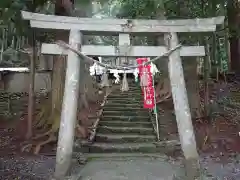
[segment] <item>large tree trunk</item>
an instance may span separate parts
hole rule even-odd
[[[36,128],[43,128],[44,132],[41,134],[36,135],[33,139],[48,139],[43,141],[38,141],[34,151],[35,154],[38,154],[42,146],[51,142],[56,142],[57,138],[56,136],[59,130],[60,124],[60,119],[62,107],[64,90],[65,86],[66,66],[66,57],[61,55],[54,57],[52,76],[52,89],[51,98],[47,99],[46,103],[41,104],[41,111],[38,113],[35,124],[34,124]],[[98,89],[95,82],[92,77],[89,76],[89,64],[81,60],[81,68],[79,73],[81,78],[79,91],[82,96],[80,100],[80,105],[83,104],[88,109],[88,98],[96,102],[98,100],[97,95]],[[83,11],[73,11],[71,0],[56,0],[56,15],[61,15],[65,16],[73,14],[77,16],[86,16],[85,12],[89,12],[89,8],[84,7],[80,6]],[[56,31],[56,40],[62,40],[69,43],[69,33],[66,31]],[[77,136],[80,137],[86,138],[89,130],[78,125],[77,123]],[[31,148],[33,144],[29,142],[29,144],[23,146],[22,151],[26,150],[27,148]],[[33,141],[34,145],[35,145],[36,141]],[[76,12],[79,13],[81,14],[75,14]]]
[[[37,57],[36,44],[35,31],[36,30],[32,29],[32,51],[30,55],[30,72],[29,74],[30,78],[29,91],[28,108],[28,119],[27,128],[26,139],[30,139],[32,137],[33,133],[33,126],[32,126],[34,118],[35,106],[35,75],[36,61]]]
[[[89,107],[89,102],[96,102],[99,100],[98,87],[97,83],[96,82],[93,77],[90,76],[89,70],[90,64],[88,62],[82,61],[81,62],[80,69],[81,67],[80,74],[80,83],[79,94],[80,92],[79,101],[79,110],[83,109],[81,108],[86,108],[90,110]],[[88,2],[79,2],[79,5],[77,3],[76,6],[79,6],[81,7],[77,8],[77,10],[75,15],[79,17],[92,17],[94,11],[97,11],[97,7],[94,6],[96,6],[95,1],[90,1]],[[90,37],[85,36],[83,40],[83,43],[88,41]]]
[[[201,117],[202,114],[201,113],[200,98],[199,91],[199,84],[197,72],[197,64],[198,66],[197,59],[195,58],[191,58],[187,57],[189,58],[183,58],[183,62],[184,74],[186,85],[188,96],[191,112],[193,118],[197,118]]]
[[[34,118],[35,106],[35,72],[37,55],[36,38],[36,31],[33,29],[31,29],[32,52],[30,52],[30,69],[29,78],[30,82],[29,86],[29,90],[28,109],[28,121],[27,126],[26,139],[30,139],[32,137],[33,133],[33,126],[32,126]],[[35,11],[37,7],[35,2],[34,1],[32,2],[27,3],[27,6],[30,11],[35,12]]]
[[[228,21],[230,36],[229,40],[230,42],[230,49],[231,67],[232,71],[237,72],[235,73],[240,73],[240,54],[239,50],[240,46],[239,41],[239,35],[238,30],[239,32],[240,18],[239,19],[240,11],[240,5],[239,1],[235,0],[228,0],[227,7],[227,11]]]
[[[171,90],[169,77],[168,70],[168,57],[163,57],[162,59],[157,61],[156,64],[156,65],[159,70],[161,74],[160,78],[158,79],[158,83],[156,89],[156,95],[160,94],[161,98],[160,102],[166,100],[164,99],[170,95],[171,95]],[[161,19],[162,20],[166,19],[164,12],[165,12],[164,5],[164,4],[161,5],[157,4],[156,7],[158,7],[157,19]],[[161,35],[156,38],[155,39],[155,45],[160,46],[165,46],[165,42],[164,38],[166,37],[165,35]],[[156,3],[160,3],[158,2],[156,1]],[[157,100],[158,102],[158,97]]]
[[[192,117],[197,117],[201,116],[200,98],[199,93],[199,86],[197,72],[197,61],[194,57],[190,60],[186,59],[188,58],[183,58],[183,62],[184,72],[186,82],[186,86],[188,94],[188,97],[190,105]],[[166,96],[162,98],[169,97],[168,95],[172,92],[171,91],[170,82],[168,72],[168,59],[167,57],[158,62],[157,60],[157,66],[161,73],[162,74],[158,82],[162,85],[162,87],[160,93],[166,94]],[[160,19],[166,19],[164,13],[164,5],[160,6],[162,7],[159,11],[157,17]],[[163,36],[158,36],[157,41],[157,45],[164,45],[164,36],[162,35]]]
[[[52,98],[51,107],[51,117],[48,121],[49,126],[50,125],[56,123],[56,127],[58,123],[59,125],[60,120],[60,116],[62,104],[64,90],[66,69],[66,57],[61,55],[59,56],[54,57],[53,63],[52,78],[52,87],[51,100]],[[55,14],[57,15],[68,16],[71,11],[71,7],[70,0],[57,0],[55,4]],[[69,33],[66,31],[61,31],[61,30],[56,32],[56,40],[62,40],[68,43],[68,39]]]
[[[52,115],[57,110],[59,114],[60,109],[61,110],[63,94],[64,92],[65,77],[66,65],[66,59],[63,55],[62,57],[59,56],[54,58],[53,68],[52,75]]]

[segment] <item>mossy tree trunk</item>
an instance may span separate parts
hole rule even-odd
[[[30,30],[31,34],[31,38],[32,52],[30,52],[30,67],[29,79],[30,81],[29,86],[29,90],[28,109],[28,117],[27,126],[27,130],[25,138],[28,139],[29,139],[32,137],[33,133],[33,124],[35,108],[35,72],[37,55],[36,38],[36,31],[33,29]],[[37,7],[36,3],[34,1],[32,2],[27,3],[27,6],[30,11],[35,12],[35,11]]]
[[[186,85],[188,96],[190,107],[191,113],[193,118],[199,118],[202,116],[200,102],[199,88],[199,84],[197,72],[197,64],[198,66],[197,60],[195,57],[191,58],[187,57],[189,58],[183,58],[183,62],[184,74]]]
[[[229,38],[230,46],[230,50],[231,66],[231,70],[237,73],[240,73],[240,52],[239,47],[240,49],[239,33],[240,17],[239,19],[240,11],[240,5],[239,1],[235,0],[228,0],[227,6],[227,10],[228,24],[230,36]]]
[[[52,86],[51,101],[52,99],[51,106],[51,118],[48,123],[50,124],[55,123],[59,124],[60,121],[60,117],[61,110],[63,97],[65,81],[66,67],[66,57],[61,55],[55,57],[53,62],[52,79]],[[72,4],[71,0],[57,0],[55,6],[55,14],[58,15],[66,16],[70,16],[72,11]],[[69,32],[60,30],[56,32],[56,40],[62,40],[68,43],[69,39]],[[59,121],[59,122],[53,122],[53,120],[55,120]]]
[[[200,96],[199,95],[199,85],[197,73],[197,60],[196,58],[186,59],[188,58],[183,58],[184,76],[185,76],[186,86],[191,110],[192,118],[201,116]],[[158,82],[162,86],[160,91],[160,95],[164,95],[163,96],[160,101],[163,101],[170,96],[168,95],[171,94],[171,90],[169,77],[168,70],[168,57],[156,62],[158,68],[162,74]],[[157,15],[158,19],[165,19],[164,11],[164,5],[160,6],[160,7]],[[164,45],[164,35],[160,36],[158,36],[156,43],[156,45]]]

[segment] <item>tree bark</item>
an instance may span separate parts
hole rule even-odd
[[[197,58],[192,58],[186,57],[188,58],[183,58],[183,62],[182,60],[184,71],[184,78],[186,82],[186,86],[189,102],[192,118],[199,118],[202,116],[200,102],[199,88],[199,84],[197,72],[197,67],[198,63],[196,59]]]
[[[30,55],[30,75],[29,73],[30,78],[29,91],[28,108],[28,119],[27,128],[26,139],[30,139],[32,137],[33,133],[32,129],[33,127],[33,123],[35,107],[35,74],[35,70],[37,54],[36,44],[35,31],[36,30],[32,29],[32,51]]]
[[[188,96],[191,112],[192,118],[198,117],[201,116],[200,98],[199,93],[199,86],[197,72],[197,60],[193,58],[189,60],[185,57],[182,62],[183,64],[184,72],[184,76],[186,81],[186,85]],[[170,80],[169,81],[168,62],[168,58],[165,58],[160,61],[157,61],[157,66],[161,73],[162,74],[159,80],[159,84],[162,84],[163,86],[161,93],[171,93]],[[160,5],[161,9],[159,9],[157,16],[158,19],[166,19],[164,13],[164,5]],[[164,36],[162,35],[163,36],[158,36],[156,45],[163,45],[164,40]]]
[[[35,108],[35,76],[36,60],[37,56],[36,37],[36,31],[33,29],[31,29],[32,50],[32,52],[30,52],[30,69],[29,80],[30,78],[29,90],[28,109],[28,119],[27,128],[26,139],[30,139],[32,137],[33,133],[33,123]],[[34,1],[32,3],[31,1],[27,3],[27,6],[30,11],[34,12],[36,8],[36,5]]]
[[[231,70],[237,73],[240,73],[240,54],[239,50],[240,46],[239,41],[239,33],[238,33],[240,22],[240,17],[239,19],[240,11],[240,5],[238,1],[236,0],[228,0],[227,7],[228,24],[229,28],[230,36],[229,40],[230,44],[230,50],[231,66]]]

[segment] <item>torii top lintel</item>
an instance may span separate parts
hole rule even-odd
[[[85,33],[96,33],[99,35],[102,33],[112,34],[125,33],[155,33],[178,32],[211,32],[216,30],[216,25],[223,24],[224,20],[224,16],[215,17],[211,18],[191,19],[177,20],[151,20],[129,19],[112,19],[108,18],[104,19],[90,18],[83,18],[62,16],[58,16],[41,14],[22,11],[22,16],[24,20],[29,20],[32,27],[48,29],[63,29],[68,30],[73,29],[77,29]]]

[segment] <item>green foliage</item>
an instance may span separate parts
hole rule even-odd
[[[145,18],[150,19],[154,17],[157,13],[157,9],[155,5],[156,5],[154,1],[148,0],[120,0],[118,1],[121,6],[121,10],[118,15],[119,17],[136,18]]]
[[[10,37],[11,36],[27,36],[29,33],[28,29],[29,29],[28,23],[21,18],[21,10],[25,10],[27,11],[34,12],[38,9],[44,6],[45,3],[49,1],[45,0],[33,0],[35,1],[27,0],[16,0],[12,1],[6,0],[1,0],[0,7],[0,12],[1,16],[0,20],[0,24],[6,26],[9,32]],[[9,27],[12,27],[12,29],[16,29],[13,32],[9,31]]]
[[[198,17],[209,17],[227,14],[226,9],[226,3],[234,0],[211,0],[213,1],[202,0],[198,1],[194,0],[128,0],[92,0],[95,2],[99,2],[102,6],[101,14],[102,14],[108,17],[129,18],[155,19],[160,17],[163,14],[169,19],[197,18]],[[45,6],[48,0],[13,0],[15,1],[7,0],[0,0],[0,25],[5,25],[6,28],[7,26],[9,39],[8,43],[10,46],[12,37],[23,36],[29,36],[29,26],[27,22],[22,20],[20,13],[21,10],[36,12],[48,13]],[[191,34],[189,33],[180,37],[181,42],[184,44],[195,44],[203,39],[204,34]],[[221,63],[216,63],[220,66],[225,68],[222,69],[226,69],[227,61],[226,51],[224,45],[220,45],[216,52],[218,59]],[[79,8],[91,5],[91,0],[75,0],[76,6]],[[41,41],[45,41],[49,39],[49,33],[38,33],[37,39]],[[101,43],[108,44],[112,44],[114,38],[110,38],[103,38]],[[231,27],[231,35],[240,31],[237,25],[234,32]],[[146,43],[152,43],[150,39],[146,40],[140,40]],[[232,12],[237,13],[235,12],[239,9],[235,7]],[[53,4],[55,2],[51,0]],[[0,30],[0,35],[2,33]]]
[[[218,52],[217,56],[218,62],[218,66],[220,67],[220,71],[221,73],[224,72],[228,71],[228,59],[226,46],[226,42],[224,38],[219,38],[218,41]]]
[[[14,1],[8,0],[1,0],[0,3],[0,41],[1,53],[0,51],[1,59],[1,66],[6,66],[10,67],[15,66],[25,66],[28,64],[28,60],[26,57],[22,58],[22,53],[19,52],[19,48],[20,49],[27,44],[27,38],[31,44],[31,38],[32,32],[28,22],[23,20],[21,16],[21,10],[24,10],[32,12],[37,12],[43,8],[47,0],[12,0]],[[46,36],[41,35],[36,37],[39,40]]]

